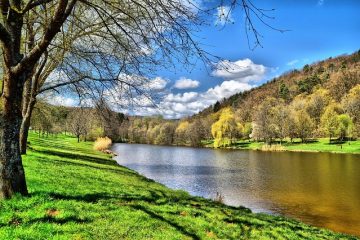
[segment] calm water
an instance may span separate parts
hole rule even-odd
[[[251,151],[219,150],[145,145],[115,144],[113,150],[119,155],[116,160],[120,164],[135,170],[148,177],[162,183],[171,188],[185,190],[195,195],[213,198],[219,191],[225,198],[225,203],[236,206],[241,205],[249,208],[256,212],[264,212],[276,214],[280,214],[299,219],[306,223],[360,236],[360,155],[353,155],[322,153],[301,153],[289,152],[275,153]]]

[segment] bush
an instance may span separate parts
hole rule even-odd
[[[283,151],[286,149],[281,145],[277,145],[279,144],[270,145],[266,144],[262,146],[261,149],[263,151]]]
[[[106,137],[99,137],[101,138],[97,138],[94,144],[94,150],[101,151],[107,150],[112,144],[112,140],[110,138]]]

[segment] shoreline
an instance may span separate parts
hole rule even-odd
[[[231,150],[252,151],[257,151],[274,153],[275,152],[289,152],[310,153],[321,153],[342,154],[347,154],[360,155],[360,145],[358,151],[351,151],[351,152],[332,150],[324,150],[302,149],[287,149],[285,148],[290,146],[283,146],[286,147],[282,150],[263,150],[260,148],[252,148],[246,147],[242,148],[238,147],[223,147],[215,148],[212,146],[206,146],[208,145],[200,146],[196,146],[198,147],[187,145],[174,145],[176,144],[168,145],[153,144],[145,143],[141,143],[121,142],[115,142],[112,144],[135,144],[135,145],[139,144],[155,146],[179,147],[195,148],[202,149],[224,150]],[[290,147],[297,146],[295,145],[291,145]],[[358,139],[356,142],[360,142]],[[306,143],[310,145],[312,143]]]

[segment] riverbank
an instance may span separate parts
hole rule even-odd
[[[24,156],[24,163],[30,196],[26,197],[19,196],[12,199],[0,202],[0,239],[184,239],[321,239],[356,239],[356,238],[306,225],[297,221],[281,217],[262,214],[253,214],[248,209],[231,207],[199,197],[194,197],[183,191],[175,191],[144,177],[133,171],[118,165],[108,155],[92,150],[92,143],[77,143],[75,138],[60,135],[56,138],[39,138],[31,133],[30,138],[30,149],[28,155]]]
[[[292,142],[286,141],[281,144],[281,146],[279,142],[273,144],[274,148],[265,148],[266,151],[282,151],[305,152],[320,152],[341,153],[345,153],[360,154],[360,140],[352,141],[341,142],[341,143],[335,141],[330,143],[328,138],[321,138],[306,143],[302,143],[300,139],[296,139]],[[240,141],[236,141],[230,146],[225,148],[228,149],[258,150],[263,151],[265,143],[261,142],[247,141],[242,140]],[[205,147],[213,148],[213,141],[203,141]]]

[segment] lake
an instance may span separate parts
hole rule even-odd
[[[210,198],[214,198],[217,192],[224,196],[224,202],[230,205],[237,206],[241,205],[249,208],[254,212],[263,212],[283,215],[300,220],[311,225],[328,228],[336,231],[348,233],[360,236],[360,155],[321,153],[244,151],[240,150],[220,150],[184,147],[160,146],[137,144],[114,144],[113,149],[118,155],[115,159],[119,163],[171,188],[185,190],[194,195]]]

